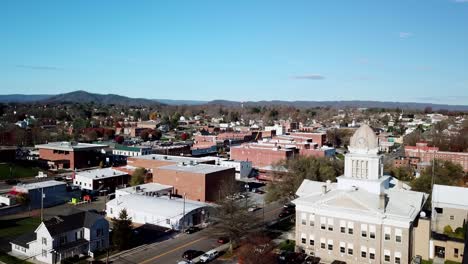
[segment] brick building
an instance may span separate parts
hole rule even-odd
[[[463,168],[465,172],[468,172],[468,153],[464,152],[457,152],[439,151],[439,148],[435,147],[429,147],[426,142],[420,142],[413,146],[405,146],[405,156],[410,157],[415,157],[419,158],[422,163],[429,163],[434,159],[450,161],[457,164],[460,164]]]
[[[282,148],[273,144],[267,144],[252,143],[248,144],[244,144],[240,146],[235,146],[230,149],[230,158],[233,160],[239,160],[250,161],[252,162],[252,166],[258,168],[276,164],[282,160],[290,159],[296,155],[298,155],[298,151],[293,148]]]
[[[52,143],[38,145],[34,146],[39,150],[39,157],[40,161],[46,162],[49,167],[55,169],[77,169],[90,167],[98,165],[100,161],[101,150],[107,147],[106,145],[98,144],[93,144],[70,142],[50,142]]]
[[[316,132],[312,133],[302,132],[293,132],[288,135],[294,138],[302,138],[311,139],[313,143],[315,143],[320,147],[324,145],[327,140],[326,133],[322,133]]]
[[[183,196],[185,194],[187,199],[201,201],[203,202],[208,201],[213,202],[220,199],[221,191],[223,184],[229,183],[235,181],[235,169],[213,165],[192,163],[193,164],[180,163],[159,167],[153,170],[153,182],[173,186],[175,195]]]
[[[326,136],[325,134],[317,133],[293,133],[295,134],[274,136],[270,139],[264,138],[256,143],[247,143],[240,146],[232,147],[230,153],[230,159],[237,160],[251,161],[253,166],[257,168],[274,165],[283,160],[289,159],[299,155],[319,157],[330,157],[335,155],[335,149],[323,146]],[[319,143],[313,141],[314,137]]]

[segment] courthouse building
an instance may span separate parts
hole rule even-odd
[[[340,260],[348,263],[394,263],[398,264],[409,263],[414,253],[413,247],[414,242],[413,235],[415,221],[419,216],[421,210],[427,199],[427,194],[408,190],[404,185],[391,177],[383,175],[383,156],[378,154],[379,149],[377,136],[369,126],[363,125],[353,135],[350,142],[349,153],[345,157],[345,166],[344,175],[338,177],[336,183],[304,180],[296,193],[299,198],[293,201],[296,205],[296,244],[297,250],[320,257],[324,261]]]

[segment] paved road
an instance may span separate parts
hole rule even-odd
[[[183,252],[189,249],[194,249],[203,251],[207,251],[211,249],[219,246],[211,231],[211,227],[196,233],[188,235],[186,234],[179,234],[176,236],[163,241],[140,247],[131,251],[109,259],[115,264],[122,264],[139,263],[143,264],[156,263],[177,263],[180,259],[181,261]],[[270,221],[276,219],[281,209],[282,205],[280,204],[270,204],[265,207],[265,211],[261,210],[258,210],[254,213],[261,219],[264,213],[265,217],[265,221]]]

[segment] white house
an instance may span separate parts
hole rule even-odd
[[[11,254],[24,258],[29,257],[41,262],[48,263],[61,263],[64,259],[78,255],[89,255],[95,252],[106,249],[109,245],[109,223],[105,218],[97,214],[85,211],[75,211],[74,213],[63,216],[56,216],[41,223],[34,232],[24,234],[11,241]]]

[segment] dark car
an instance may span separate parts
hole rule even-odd
[[[346,264],[346,262],[337,260],[336,260],[331,263],[332,264]]]
[[[197,232],[201,230],[201,228],[193,226],[188,228],[184,231],[186,234],[191,234]]]
[[[20,181],[15,179],[7,179],[5,182],[6,184],[11,185],[15,185],[19,183],[20,183]]]
[[[283,218],[291,215],[295,213],[295,210],[288,209],[284,209],[280,212],[279,217],[279,218]]]
[[[319,264],[320,262],[320,258],[318,257],[311,256],[307,256],[304,261],[303,264]]]
[[[189,260],[191,260],[205,253],[203,251],[193,250],[188,250],[186,251],[182,254],[182,258]]]
[[[295,210],[296,205],[292,203],[288,203],[284,204],[283,208],[287,209],[291,209]]]
[[[229,238],[227,237],[219,237],[217,241],[217,242],[221,244],[225,244],[229,242]]]

